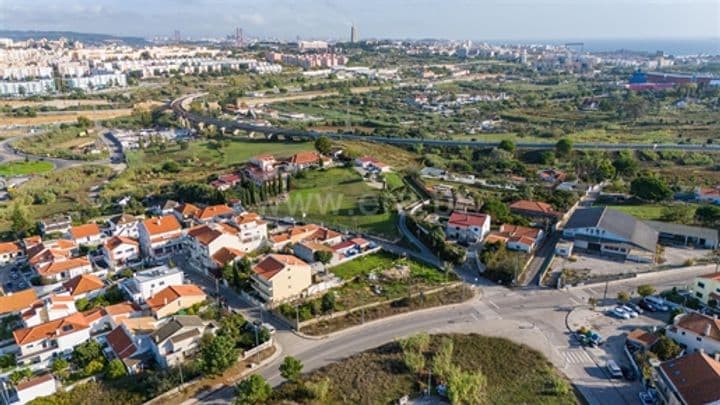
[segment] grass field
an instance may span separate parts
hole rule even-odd
[[[426,364],[431,365],[434,354],[445,336],[453,341],[453,363],[466,371],[480,371],[487,377],[486,402],[496,404],[577,404],[578,400],[566,379],[559,374],[542,354],[523,345],[518,345],[506,339],[487,337],[474,334],[464,335],[431,335],[430,351],[425,354]],[[326,378],[330,380],[330,390],[327,403],[382,404],[396,403],[402,396],[420,397],[428,375],[413,375],[404,364],[402,350],[397,342],[393,342],[339,361],[303,376],[302,382],[316,382]],[[285,384],[274,391],[273,398],[277,401],[296,399],[297,387],[292,384]],[[553,384],[562,388],[550,393],[548,387]],[[311,403],[307,399],[299,403]],[[441,382],[436,380],[433,386]]]
[[[44,161],[16,161],[0,164],[0,176],[16,176],[34,174],[45,173],[51,171],[54,167],[52,163]]]
[[[344,168],[335,168],[327,170],[306,171],[305,177],[295,179],[288,200],[280,205],[264,208],[265,214],[273,216],[290,216],[301,219],[305,213],[305,220],[346,229],[365,231],[390,237],[397,236],[394,215],[388,211],[379,212],[377,203],[379,191],[371,188],[364,182],[359,174],[352,169]]]
[[[444,275],[436,270],[423,264],[410,259],[401,259],[396,256],[386,252],[381,252],[370,254],[335,267],[331,268],[331,272],[345,280],[349,280],[360,275],[366,275],[372,272],[378,272],[390,268],[395,264],[405,264],[409,266],[411,270],[411,275],[421,277],[433,282],[440,282],[444,281]]]
[[[391,191],[395,190],[404,186],[404,184],[400,175],[394,172],[389,172],[384,175],[387,186],[387,188]]]

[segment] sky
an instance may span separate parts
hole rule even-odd
[[[720,0],[252,0],[0,0],[0,29],[76,31],[147,37],[168,36],[177,28],[183,37],[217,37],[233,32],[235,27],[242,27],[246,35],[265,38],[293,39],[299,36],[304,39],[343,39],[349,36],[350,24],[355,24],[362,38],[433,38],[487,40],[565,40],[633,38],[654,39],[720,38]]]

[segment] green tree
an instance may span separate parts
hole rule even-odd
[[[13,206],[13,209],[11,213],[11,229],[16,237],[21,237],[26,235],[33,225],[29,218],[27,210],[24,206],[19,203],[15,203]]]
[[[77,119],[77,124],[79,128],[85,129],[89,128],[94,125],[93,121],[88,118],[84,116],[78,116]]]
[[[702,205],[696,209],[695,214],[695,218],[702,223],[707,226],[717,226],[720,222],[720,207],[713,205]]]
[[[399,343],[403,351],[412,351],[422,353],[427,351],[429,347],[430,343],[430,336],[428,333],[422,332],[404,339],[400,339]]]
[[[232,313],[223,315],[217,334],[225,336],[232,340],[236,346],[241,340],[244,333],[243,332],[247,322],[243,316],[243,315],[236,313]]]
[[[117,379],[122,377],[126,375],[127,373],[126,369],[122,361],[118,359],[114,359],[107,364],[106,372],[106,376],[111,379]]]
[[[629,293],[624,291],[620,291],[617,295],[617,300],[622,303],[626,303],[631,300],[629,299],[631,298]]]
[[[682,352],[682,348],[674,341],[668,337],[664,335],[659,337],[658,341],[650,348],[651,352],[655,353],[661,361],[665,361],[670,360],[675,358]]]
[[[668,222],[673,222],[686,224],[691,223],[694,217],[695,213],[695,209],[690,206],[679,204],[666,205],[668,206],[663,207],[661,215],[661,220]]]
[[[334,292],[330,291],[329,291],[322,296],[322,302],[321,307],[323,312],[327,313],[333,311],[334,311],[336,304],[336,298]]]
[[[324,251],[320,250],[322,251],[316,251],[314,256],[317,261],[319,261],[324,264],[328,264],[332,260],[333,254],[332,252],[328,251]]]
[[[508,139],[504,139],[499,143],[498,148],[502,150],[504,150],[511,153],[514,153],[516,149],[516,145],[513,141]]]
[[[13,371],[9,376],[10,382],[14,385],[16,385],[21,381],[24,379],[29,378],[33,375],[32,371],[28,368],[23,368]]]
[[[292,356],[286,356],[280,366],[280,372],[282,377],[290,381],[295,382],[299,380],[302,370],[304,366],[301,361],[296,358]]]
[[[465,404],[469,405],[480,404],[485,402],[487,387],[487,377],[479,370],[471,372],[462,371],[456,369],[452,372],[448,382],[448,394],[451,404]]]
[[[83,369],[83,374],[86,376],[91,376],[100,373],[104,368],[104,364],[102,360],[100,359],[95,359],[88,363]]]
[[[221,373],[233,365],[237,361],[238,355],[237,351],[235,347],[235,342],[227,336],[223,335],[217,335],[204,339],[201,345],[201,354],[203,369],[207,374],[216,375]]]
[[[423,353],[412,351],[404,351],[403,354],[403,360],[408,370],[415,374],[420,374],[424,370],[425,366],[425,357]]]
[[[66,379],[69,375],[69,362],[62,358],[57,358],[59,359],[54,360],[52,364],[51,369],[54,375],[55,375],[62,380]]]
[[[671,198],[673,194],[672,191],[664,180],[655,176],[644,176],[634,179],[631,183],[630,192],[640,199],[648,201],[662,201]]]
[[[310,393],[311,393],[313,397],[318,403],[323,404],[327,403],[329,399],[329,396],[332,386],[331,380],[327,377],[315,382],[306,382],[305,386]]]
[[[256,404],[264,403],[269,399],[272,392],[272,388],[260,374],[252,374],[237,385],[237,396],[235,404],[239,405]]]
[[[626,151],[622,151],[613,162],[613,166],[614,166],[618,174],[627,177],[631,177],[635,176],[639,166],[637,160],[633,157],[632,152]]]
[[[448,338],[443,338],[440,345],[433,358],[432,370],[434,375],[442,381],[446,381],[448,380],[453,369],[453,356],[454,344],[452,340]]]
[[[93,361],[103,359],[102,347],[95,339],[90,339],[75,347],[72,353],[72,362],[79,368],[84,368]]]
[[[329,138],[325,136],[319,136],[315,141],[314,145],[316,150],[320,153],[324,155],[326,155],[330,153],[332,148],[332,144]]]
[[[567,138],[563,138],[558,141],[555,146],[555,150],[557,155],[561,157],[565,157],[569,156],[572,151],[573,147],[573,142]]]
[[[646,297],[655,294],[656,291],[654,287],[648,284],[644,284],[637,287],[637,293],[642,297]]]

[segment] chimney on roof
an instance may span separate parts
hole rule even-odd
[[[712,328],[710,323],[708,323],[705,328],[705,331],[704,336],[709,336],[711,332],[711,328]]]
[[[166,306],[168,304],[168,300],[166,296],[164,299],[164,305]]]

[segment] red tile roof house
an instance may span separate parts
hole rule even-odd
[[[314,151],[304,151],[296,154],[291,157],[288,162],[290,170],[294,171],[298,171],[307,169],[312,167],[316,167],[319,165],[321,157],[320,154]]]
[[[74,277],[62,284],[64,288],[74,300],[84,298],[91,299],[103,292],[105,288],[103,281],[98,277],[92,274],[85,274]]]
[[[141,335],[134,335],[124,324],[120,324],[114,329],[106,335],[106,340],[113,356],[123,362],[126,369],[129,374],[135,374],[143,370],[147,366],[149,358],[152,358],[152,354],[149,349],[150,345],[149,337]]]
[[[140,244],[136,239],[120,236],[113,236],[104,243],[102,249],[103,258],[108,265],[114,272],[124,268],[127,262],[137,260],[141,257]]]
[[[17,261],[25,259],[26,256],[21,244],[18,242],[7,242],[3,243],[0,243],[0,265],[4,265],[17,262]]]
[[[519,200],[510,205],[511,212],[516,214],[534,218],[557,220],[562,217],[562,213],[557,211],[549,204],[542,202],[526,200]]]
[[[376,170],[382,172],[387,172],[391,171],[391,166],[388,165],[370,156],[364,156],[356,159],[355,162],[356,166],[362,167],[363,169],[372,170]]]
[[[446,228],[446,236],[451,239],[473,243],[483,240],[490,230],[491,222],[491,216],[484,214],[466,213],[453,211],[449,219]]]
[[[553,183],[560,182],[564,181],[567,177],[566,173],[562,171],[555,169],[546,169],[538,172],[538,175],[541,181]]]
[[[69,232],[71,238],[77,245],[93,246],[101,244],[105,236],[97,224],[91,223],[72,227]]]
[[[658,377],[656,383],[660,403],[669,404],[704,405],[720,403],[720,361],[701,352],[696,352],[662,363],[658,369]]]
[[[233,173],[225,174],[218,176],[218,178],[210,182],[210,185],[214,188],[220,191],[226,191],[230,189],[240,183],[242,179],[240,175]]]
[[[146,303],[155,317],[159,319],[175,314],[181,310],[189,308],[194,305],[205,301],[207,297],[205,293],[197,286],[193,284],[186,284],[182,285],[176,285],[167,287],[146,300]]]
[[[211,224],[199,225],[192,228],[187,231],[186,245],[186,250],[189,254],[191,263],[206,272],[208,275],[218,269],[214,256],[219,251],[224,248],[242,252],[245,250],[245,245],[240,238],[238,229],[226,223],[213,223]]]
[[[88,321],[82,313],[76,313],[67,317],[51,321],[35,326],[14,330],[13,335],[20,352],[16,360],[19,366],[24,366],[32,364],[48,367],[55,357],[71,353],[74,347],[90,339],[90,330]]]
[[[522,251],[528,253],[532,252],[543,238],[544,234],[542,230],[537,228],[531,228],[506,224],[502,224],[498,232],[489,233],[485,241],[487,243],[491,243],[499,241],[505,243],[508,249],[513,250]]]
[[[93,271],[92,265],[86,257],[74,258],[67,258],[63,256],[59,256],[50,261],[34,266],[36,273],[40,276],[53,282],[61,282],[83,274],[87,274]]]
[[[302,260],[292,255],[276,254],[270,254],[264,258],[253,268],[252,281],[252,286],[256,291],[264,300],[272,305],[301,295],[312,283],[312,271],[310,266]]]
[[[145,255],[158,260],[162,260],[168,258],[182,248],[183,235],[181,226],[176,217],[171,215],[147,219],[140,225],[140,239],[141,247]]]
[[[203,224],[224,219],[229,219],[235,214],[234,210],[230,207],[224,204],[219,204],[217,205],[213,205],[200,209],[193,215],[193,219],[198,223]]]

